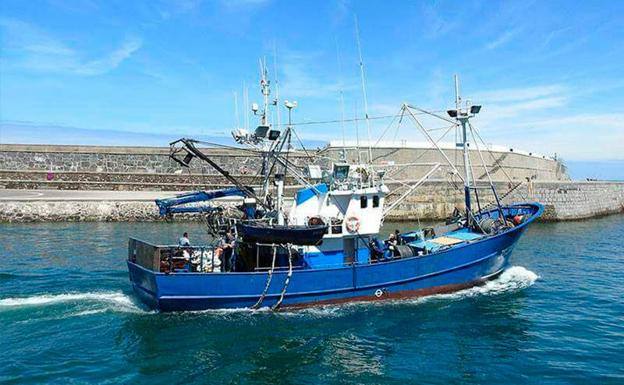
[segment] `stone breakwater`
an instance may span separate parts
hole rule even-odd
[[[43,201],[9,201],[0,203],[0,221],[7,222],[54,222],[67,221],[74,222],[91,221],[102,222],[125,221],[152,221],[161,220],[156,205],[152,202],[140,201]]]
[[[0,144],[0,188],[15,189],[108,190],[126,191],[145,190],[179,191],[203,188],[207,185],[221,186],[229,183],[206,163],[196,160],[190,163],[190,168],[183,168],[169,157],[169,148],[142,147],[36,145]],[[554,159],[516,152],[510,151],[494,151],[485,153],[484,158],[493,179],[498,181],[515,180],[522,181],[528,178],[535,180],[569,180],[563,164]],[[439,163],[443,166],[440,175],[451,171],[440,153],[427,147],[412,147],[399,144],[389,147],[375,147],[371,151],[375,164],[387,164],[389,174],[395,180],[417,180],[430,170],[433,164]],[[207,155],[244,184],[257,184],[259,179],[255,177],[261,168],[261,159],[257,154],[235,149],[210,148],[204,150]],[[317,164],[326,169],[344,155],[349,163],[356,163],[363,153],[352,148],[327,147],[319,150],[295,151],[289,154],[289,161],[303,173],[306,165]],[[455,148],[444,150],[461,170],[463,158]],[[470,155],[474,165],[481,165],[479,155],[473,151]],[[478,180],[487,181],[485,173],[478,171],[475,176]]]
[[[624,182],[537,182],[532,184],[524,183],[513,185],[497,183],[497,191],[503,196],[510,187],[514,190],[502,197],[503,203],[530,201],[537,201],[545,205],[545,210],[542,220],[552,221],[581,219],[624,212]],[[2,199],[0,203],[0,222],[90,221],[155,221],[162,220],[152,199],[136,200],[108,200],[104,199],[92,200],[68,200],[58,199],[20,200]],[[389,214],[387,220],[402,221],[424,219],[438,220],[448,217],[455,207],[462,208],[463,195],[446,182],[432,182],[421,187],[418,193],[410,197]],[[480,203],[483,207],[494,201],[494,196],[484,188],[480,194]],[[197,220],[197,217],[188,216],[184,217],[176,216],[181,220]],[[237,203],[231,201],[218,203],[231,207]]]
[[[163,221],[166,219],[159,215],[157,207],[153,201],[94,201],[86,200],[60,201],[31,200],[27,201],[0,201],[0,222],[136,222]],[[199,221],[200,217],[187,214],[176,215],[176,220],[190,220]],[[220,202],[216,204],[226,207],[234,206],[234,202]]]
[[[545,209],[541,219],[547,221],[576,220],[624,212],[624,182],[590,181],[563,182],[553,181],[554,182],[494,183],[504,205],[516,202],[536,201],[544,205]],[[447,183],[436,182],[423,185],[417,194],[411,196],[387,217],[392,220],[441,219],[449,216],[455,207],[463,208],[463,193]],[[480,189],[479,195],[480,205],[485,206],[492,205],[495,200],[491,190],[486,189]],[[478,204],[473,196],[473,206]]]

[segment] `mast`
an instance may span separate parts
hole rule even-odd
[[[267,75],[266,59],[260,59],[261,79],[261,90],[263,97],[263,110],[261,116],[261,124],[266,126],[268,123],[269,93],[270,95],[269,83]]]
[[[462,110],[461,99],[459,92],[459,80],[458,75],[454,75],[455,89],[455,110],[448,110],[449,115],[457,120],[461,126],[461,133],[460,138],[461,142],[456,143],[456,147],[462,147],[465,178],[464,179],[464,189],[467,225],[470,225],[472,220],[471,201],[470,191],[472,187],[471,182],[473,178],[471,171],[469,152],[469,144],[467,136],[467,127],[469,123],[469,119],[479,112],[481,106],[466,106],[466,111]]]
[[[267,75],[266,61],[259,59],[260,67],[261,81],[260,79],[261,92],[263,96],[263,109],[261,113],[261,126],[268,126],[268,117],[267,117],[269,105],[269,97],[270,93],[269,82]],[[270,187],[269,179],[270,175],[268,164],[269,150],[270,146],[263,142],[262,165],[261,173],[263,177],[263,198],[266,203]]]
[[[284,164],[284,174],[276,174],[275,183],[277,190],[276,208],[277,214],[278,225],[284,225],[285,222],[283,210],[284,180],[285,181],[288,163]],[[290,138],[292,130],[292,111],[297,105],[296,101],[291,102],[285,99],[284,105],[288,110],[288,125],[283,137],[281,139],[281,144],[279,149],[279,153],[287,142],[287,155],[290,150]]]

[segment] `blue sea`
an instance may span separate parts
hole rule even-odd
[[[148,240],[173,241],[188,229],[192,242],[206,236],[200,224],[166,223],[86,223],[0,224],[0,383],[39,384],[118,384],[400,384],[411,383],[436,384],[624,384],[624,216],[618,215],[594,220],[560,223],[537,223],[528,230],[513,253],[511,268],[484,286],[451,294],[394,302],[316,308],[295,312],[273,313],[266,311],[214,311],[168,314],[154,313],[137,302],[131,291],[124,262],[129,234]],[[389,224],[387,230],[409,226]]]

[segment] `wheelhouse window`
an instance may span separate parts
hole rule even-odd
[[[360,199],[360,205],[362,209],[367,208],[368,201],[366,196],[361,196]]]
[[[375,195],[374,197],[373,195],[373,208],[375,208],[379,207],[379,196]]]
[[[333,177],[336,181],[341,182],[342,182],[346,181],[349,175],[349,171],[350,167],[349,165],[334,165]]]

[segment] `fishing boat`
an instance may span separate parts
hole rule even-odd
[[[544,208],[538,203],[502,204],[488,173],[489,183],[495,202],[491,205],[482,205],[478,198],[479,187],[472,179],[467,135],[473,129],[468,121],[479,112],[480,106],[462,105],[456,84],[456,106],[443,119],[451,121],[461,135],[457,145],[464,150],[464,172],[460,173],[449,159],[453,175],[463,181],[465,206],[444,225],[414,229],[382,240],[380,233],[386,215],[441,167],[439,163],[392,202],[387,204],[390,191],[384,180],[384,171],[369,162],[349,165],[344,159],[319,176],[304,175],[288,158],[294,128],[291,117],[295,103],[286,103],[290,121],[283,132],[269,124],[267,119],[269,83],[263,76],[261,84],[265,102],[259,127],[253,134],[240,130],[233,134],[236,141],[255,147],[262,158],[262,191],[243,185],[199,148],[201,142],[186,138],[171,143],[171,157],[186,168],[194,157],[206,162],[232,183],[232,188],[210,191],[199,191],[157,201],[160,213],[166,216],[193,213],[203,216],[210,232],[219,241],[204,245],[158,245],[130,238],[127,265],[134,292],[148,305],[162,311],[180,311],[233,308],[295,308],[358,301],[379,301],[451,292],[481,284],[498,276],[508,267],[512,250],[528,226],[542,214]],[[292,175],[300,185],[289,208],[284,205],[284,182],[286,173]],[[235,216],[212,204],[214,199],[238,196],[242,201]],[[415,118],[411,107],[404,103],[401,114]],[[269,192],[273,188],[276,199]]]

